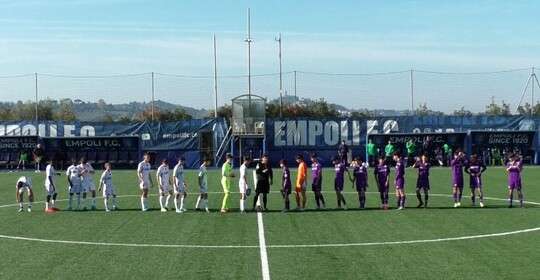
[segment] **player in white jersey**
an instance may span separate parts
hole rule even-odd
[[[156,174],[156,178],[158,183],[159,189],[159,200],[161,212],[168,212],[168,207],[169,201],[172,195],[173,195],[173,191],[170,187],[170,173],[169,164],[167,159],[163,159],[161,164],[158,168]]]
[[[98,193],[102,191],[104,202],[105,211],[110,212],[109,204],[109,200],[112,196],[112,210],[117,210],[116,192],[112,180],[112,166],[108,161],[104,166],[105,170],[103,172],[100,178]]]
[[[46,167],[45,178],[45,186],[47,197],[46,195],[45,212],[55,212],[59,210],[55,204],[57,198],[57,194],[55,181],[55,177],[61,175],[54,169],[54,163],[51,159]]]
[[[72,210],[73,197],[76,193],[77,197],[77,205],[76,209],[80,209],[81,202],[82,182],[81,174],[82,172],[81,168],[77,165],[75,159],[72,159],[71,164],[67,169],[66,173],[68,184],[69,197],[68,204],[68,210]]]
[[[199,195],[194,209],[199,210],[199,206],[204,207],[204,208],[206,212],[210,212],[208,206],[208,191],[207,170],[207,165],[211,162],[207,159],[204,159],[199,169],[198,176],[198,181],[200,194]]]
[[[240,212],[243,213],[245,212],[245,202],[247,198],[247,192],[249,188],[248,184],[247,175],[247,169],[251,162],[251,158],[245,157],[243,163],[240,167],[239,171],[240,175],[239,180],[239,192],[241,196],[240,201]]]
[[[28,192],[28,197],[29,203],[28,201],[27,211],[31,213],[32,204],[34,200],[32,188],[32,183],[30,178],[26,176],[21,176],[18,180],[16,184],[16,191],[17,203],[19,203],[19,208],[18,212],[23,212],[23,202],[24,202],[23,198],[24,192]]]
[[[91,201],[91,209],[94,210],[96,209],[96,188],[93,180],[93,176],[95,173],[95,171],[91,164],[87,162],[86,158],[82,158],[80,162],[79,167],[81,169],[82,181],[82,190],[83,210],[86,210],[85,200],[87,197],[87,193],[91,193],[92,200]]]
[[[145,152],[143,160],[138,165],[137,172],[139,183],[139,187],[141,191],[141,199],[140,197],[141,205],[141,211],[148,211],[147,201],[148,195],[148,189],[153,186],[153,182],[150,175],[151,169],[150,158],[150,154],[146,153]]]
[[[175,205],[176,213],[181,213],[187,211],[184,207],[184,200],[187,195],[186,190],[187,185],[185,181],[184,172],[184,168],[185,158],[181,157],[178,161],[173,170],[174,190],[175,197],[174,200]]]

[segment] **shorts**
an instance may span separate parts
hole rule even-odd
[[[160,186],[159,191],[160,194],[165,193],[171,192],[169,191],[171,190],[169,185],[167,184],[168,185],[164,185]]]
[[[73,180],[70,182],[72,182],[70,186],[68,187],[69,193],[73,194],[74,193],[81,193],[82,191],[82,185],[81,181],[77,181]]]
[[[148,189],[150,184],[149,181],[140,181],[139,184],[139,188],[142,190],[146,190]]]
[[[290,195],[292,191],[292,190],[291,186],[286,186],[282,188],[281,192],[285,195]]]
[[[103,197],[106,197],[115,196],[116,194],[114,186],[105,186],[102,191]]]
[[[221,183],[222,185],[223,190],[225,193],[229,193],[230,191],[230,186],[231,186],[230,182],[226,177],[222,177]]]
[[[202,185],[200,185],[199,188],[199,192],[205,194],[208,192],[208,188],[206,184]]]
[[[95,191],[97,189],[92,181],[86,181],[86,183],[83,179],[82,184],[82,191],[85,192]]]
[[[246,182],[241,180],[240,182],[239,180],[239,193],[241,194],[245,194],[247,188],[249,188],[249,187]]]
[[[175,185],[174,191],[176,194],[181,193],[185,193],[185,184],[183,182],[179,183],[176,187]]]
[[[344,189],[344,182],[341,180],[335,180],[334,187],[335,191],[338,192],[342,192]]]
[[[464,181],[463,178],[456,178],[458,179],[453,179],[453,182],[452,187],[457,187],[455,188],[463,189],[464,185]]]
[[[306,181],[304,181],[300,186],[296,186],[295,190],[297,193],[304,192],[306,191],[307,187]]]
[[[430,190],[430,185],[428,180],[423,179],[419,178],[417,181],[416,189],[419,190],[421,189],[426,190]]]
[[[51,185],[46,185],[45,187],[47,195],[52,195],[56,194],[56,189]]]
[[[378,190],[380,193],[384,193],[389,191],[389,188],[385,185],[378,185]]]
[[[517,183],[519,182],[515,182],[511,184],[509,184],[508,189],[511,190],[521,190],[522,188],[521,182]]]
[[[366,191],[367,187],[367,185],[363,184],[355,184],[355,185],[357,192]]]
[[[31,191],[31,187],[25,186],[26,187],[17,188],[18,193],[20,194],[24,192],[29,192]]]
[[[401,190],[403,190],[405,186],[405,179],[401,177],[402,178],[396,178],[394,184],[395,182],[395,188]]]

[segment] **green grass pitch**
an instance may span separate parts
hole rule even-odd
[[[416,172],[407,169],[407,209],[403,211],[392,210],[378,210],[378,197],[371,173],[367,210],[357,210],[357,196],[348,182],[346,197],[350,211],[335,211],[336,201],[333,191],[333,170],[325,169],[323,186],[329,210],[281,213],[282,201],[279,193],[273,192],[269,198],[271,212],[263,213],[263,218],[270,274],[271,279],[540,279],[540,231],[473,239],[423,243],[350,246],[346,244],[395,241],[426,240],[500,233],[540,227],[540,207],[530,203],[523,209],[518,208],[508,209],[504,200],[486,199],[487,208],[472,208],[467,187],[462,208],[454,209],[450,193],[450,169],[434,168],[431,175],[432,193],[429,209],[416,209],[416,198],[413,194]],[[211,214],[193,211],[197,192],[195,171],[188,171],[189,194],[186,200],[189,211],[182,214],[154,211],[143,213],[139,211],[138,188],[134,171],[115,171],[113,175],[119,198],[120,212],[104,213],[102,198],[98,199],[98,211],[74,212],[66,211],[50,214],[43,213],[43,203],[36,202],[32,213],[17,213],[15,204],[14,185],[19,173],[0,173],[0,216],[1,222],[0,237],[0,279],[262,279],[257,218],[255,213],[237,214],[239,194],[232,194],[230,204],[234,208],[232,213],[222,214],[216,212],[221,203],[222,193],[210,193]],[[506,197],[506,176],[502,168],[489,168],[484,176],[485,197],[502,199]],[[5,236],[25,237],[38,239],[131,244],[167,244],[233,246],[228,248],[148,247],[53,243],[37,241],[10,239]],[[528,167],[523,172],[526,201],[540,202],[540,168]],[[37,201],[44,201],[43,174],[24,173],[32,177]],[[221,192],[217,169],[209,172],[210,192]],[[65,176],[58,178],[59,199],[67,199]],[[340,247],[280,247],[276,245],[320,245],[324,244],[345,244]],[[152,188],[149,204],[157,210],[157,188]],[[308,190],[308,208],[314,208],[313,195]],[[66,201],[59,201],[59,208],[66,208]],[[279,191],[277,180],[272,190]],[[395,198],[391,196],[391,206],[395,205]],[[276,180],[281,173],[275,169]],[[292,206],[295,198],[291,194]],[[247,204],[251,205],[251,196]]]

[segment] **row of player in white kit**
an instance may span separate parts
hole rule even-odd
[[[95,171],[91,165],[83,159],[79,165],[73,164],[66,169],[66,174],[68,182],[69,197],[67,210],[77,209],[78,210],[86,210],[87,193],[91,194],[91,202],[90,209],[96,210],[96,188],[92,178],[95,173]],[[115,188],[112,182],[112,170],[110,162],[104,164],[105,169],[100,177],[98,193],[102,191],[104,202],[106,212],[117,209],[116,193]],[[159,200],[162,212],[167,211],[170,198],[173,194],[173,189],[171,189],[168,161],[164,160],[156,172],[159,188]],[[61,174],[55,170],[53,162],[49,162],[46,168],[45,177],[45,189],[47,194],[45,206],[45,212],[54,212],[60,210],[56,207],[57,193],[57,186],[55,177]],[[186,211],[183,205],[185,194],[184,167],[184,160],[182,157],[173,169],[175,204],[176,212],[180,213]],[[153,182],[150,173],[151,167],[149,162],[149,158],[146,154],[144,159],[138,166],[137,172],[141,191],[141,203],[143,211],[147,211],[146,201],[148,194],[148,187],[153,186]],[[16,195],[19,206],[19,212],[23,212],[23,194],[27,192],[29,201],[27,209],[30,213],[34,198],[31,179],[27,176],[23,176],[18,179],[16,186],[17,195]],[[77,200],[76,208],[73,208],[73,200],[75,196]],[[112,203],[112,207],[108,207],[110,199]],[[202,200],[206,201],[203,196]]]

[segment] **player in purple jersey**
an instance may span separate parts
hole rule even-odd
[[[402,157],[399,153],[395,153],[393,156],[393,160],[395,161],[395,167],[396,171],[395,180],[395,185],[397,204],[398,210],[400,210],[404,209],[405,205],[406,196],[404,188],[405,188],[405,166],[406,164]]]
[[[524,207],[524,198],[522,188],[521,171],[522,173],[523,167],[522,160],[515,154],[510,157],[510,161],[508,162],[506,170],[508,174],[508,199],[509,207],[512,207],[514,191],[516,189],[520,203],[520,207]]]
[[[416,163],[412,166],[418,170],[418,175],[416,189],[416,195],[419,203],[417,209],[422,207],[427,208],[428,206],[428,202],[430,186],[429,179],[429,171],[431,166],[428,158],[426,154],[422,155],[420,160],[416,161]],[[424,201],[422,198],[421,191],[423,191],[424,195]]]
[[[389,183],[390,167],[386,163],[385,157],[380,157],[377,165],[374,171],[375,179],[377,183],[381,201],[381,208],[388,210],[388,201]]]
[[[470,175],[470,179],[471,197],[472,205],[475,206],[476,202],[476,195],[480,196],[479,197],[479,203],[480,207],[484,207],[483,196],[482,179],[481,177],[483,172],[487,169],[485,165],[482,161],[478,159],[477,155],[473,154],[471,157],[470,161],[465,168],[465,172]]]
[[[345,173],[346,172],[350,178],[350,174],[345,161],[342,161],[342,158],[335,157],[333,160],[334,167],[335,173],[335,177],[334,186],[336,194],[337,200],[338,209],[347,209],[346,202],[343,193],[345,181],[344,177]]]
[[[314,192],[316,205],[317,205],[317,209],[325,208],[325,202],[324,198],[322,194],[322,168],[321,164],[320,164],[316,154],[311,155],[312,167],[312,191]]]
[[[286,160],[282,159],[280,162],[280,166],[282,170],[282,188],[280,191],[283,197],[284,201],[284,208],[282,212],[286,212],[290,210],[290,203],[289,196],[291,193],[292,183],[291,185],[290,171]]]
[[[454,208],[461,206],[461,202],[464,185],[463,170],[467,163],[465,156],[463,152],[459,151],[454,154],[454,158],[450,162],[451,169],[452,175],[452,187],[454,203]]]
[[[366,198],[365,193],[368,186],[368,164],[363,162],[360,157],[356,157],[351,164],[353,170],[352,179],[349,172],[349,177],[353,184],[353,188],[355,188],[358,193],[358,197],[360,206],[360,209],[365,209],[365,204]]]

